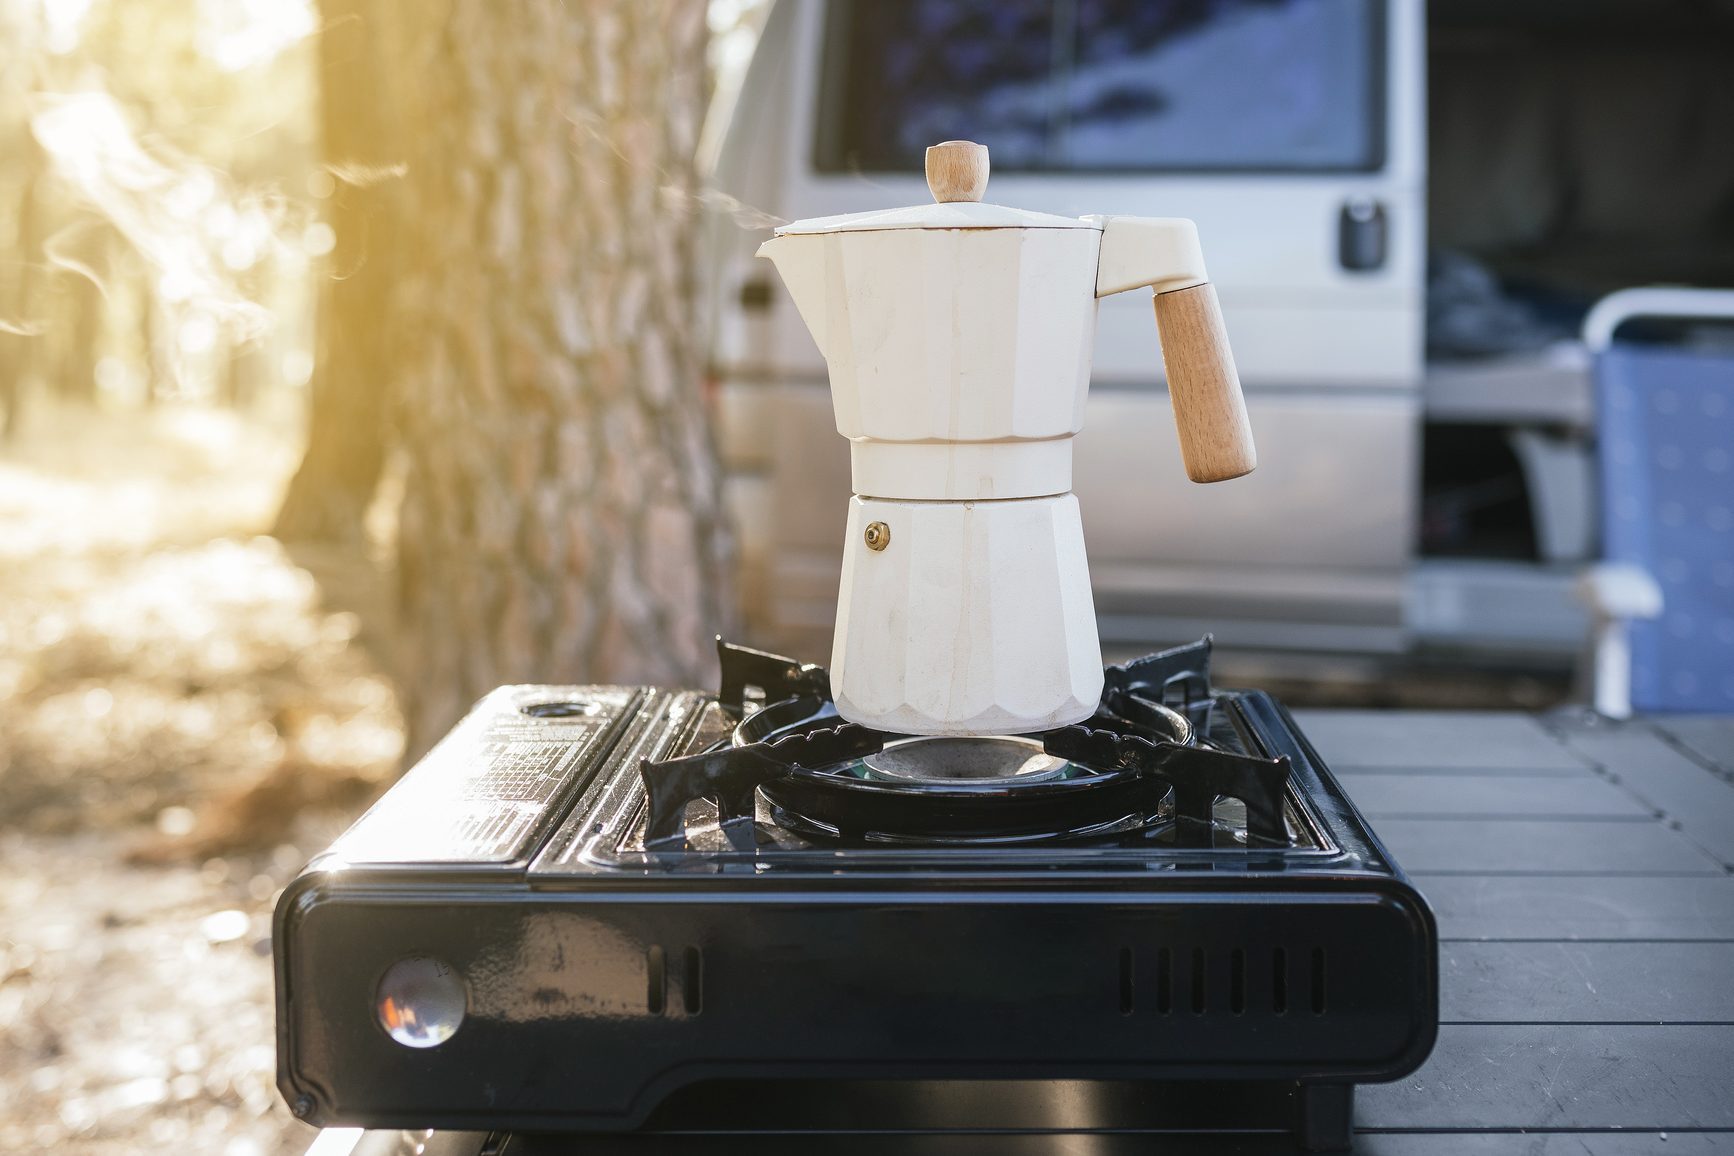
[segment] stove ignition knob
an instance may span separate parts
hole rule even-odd
[[[891,536],[890,528],[885,522],[875,521],[867,525],[864,536],[865,542],[869,549],[876,551],[883,551],[888,546]]]
[[[376,1015],[381,1026],[393,1040],[406,1047],[419,1049],[435,1047],[449,1039],[463,1022],[467,1008],[467,991],[463,978],[451,965],[431,957],[413,956],[394,963],[383,975],[376,990]]]

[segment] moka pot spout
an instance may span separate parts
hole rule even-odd
[[[825,283],[826,255],[824,251],[824,240],[821,236],[787,235],[774,237],[761,244],[755,255],[771,261],[795,303],[798,311],[822,355],[828,356],[826,337],[827,297]]]

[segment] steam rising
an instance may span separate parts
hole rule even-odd
[[[103,220],[110,224],[143,260],[151,276],[154,295],[183,340],[176,344],[208,347],[220,331],[236,342],[259,338],[269,329],[274,316],[245,293],[239,277],[275,251],[288,207],[282,200],[238,189],[219,171],[156,146],[148,150],[135,138],[115,100],[102,91],[62,95],[39,94],[32,102],[30,124],[55,174],[93,216],[62,230],[44,245],[50,264],[88,278],[107,294],[103,278],[92,266],[71,256],[72,242]]]
[[[738,227],[749,230],[771,229],[787,223],[785,219],[748,204],[733,196],[713,187],[706,187],[693,194],[688,194],[675,185],[667,184],[659,189],[665,205],[672,209],[679,210],[695,202],[697,207],[703,210],[725,214]]]

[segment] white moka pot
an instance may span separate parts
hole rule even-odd
[[[1102,688],[1102,666],[1078,504],[1071,492],[1072,439],[1081,427],[1091,368],[1097,297],[1151,287],[1186,468],[1193,481],[1219,481],[1250,472],[1256,461],[1237,379],[1192,222],[1173,218],[1099,217],[1067,218],[978,203],[987,180],[987,149],[967,141],[929,148],[926,167],[935,205],[794,222],[758,250],[773,261],[828,363],[837,427],[852,444],[853,487],[831,667],[833,697],[842,718],[876,729],[909,734],[1024,734],[1080,721],[1096,711]]]

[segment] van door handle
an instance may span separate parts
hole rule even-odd
[[[1369,271],[1381,268],[1386,262],[1388,228],[1385,207],[1377,198],[1366,196],[1353,196],[1344,201],[1339,216],[1338,256],[1341,267],[1351,271]]]
[[[757,277],[746,280],[740,285],[738,298],[740,306],[745,310],[754,311],[766,310],[771,306],[773,298],[772,285],[768,278]]]

